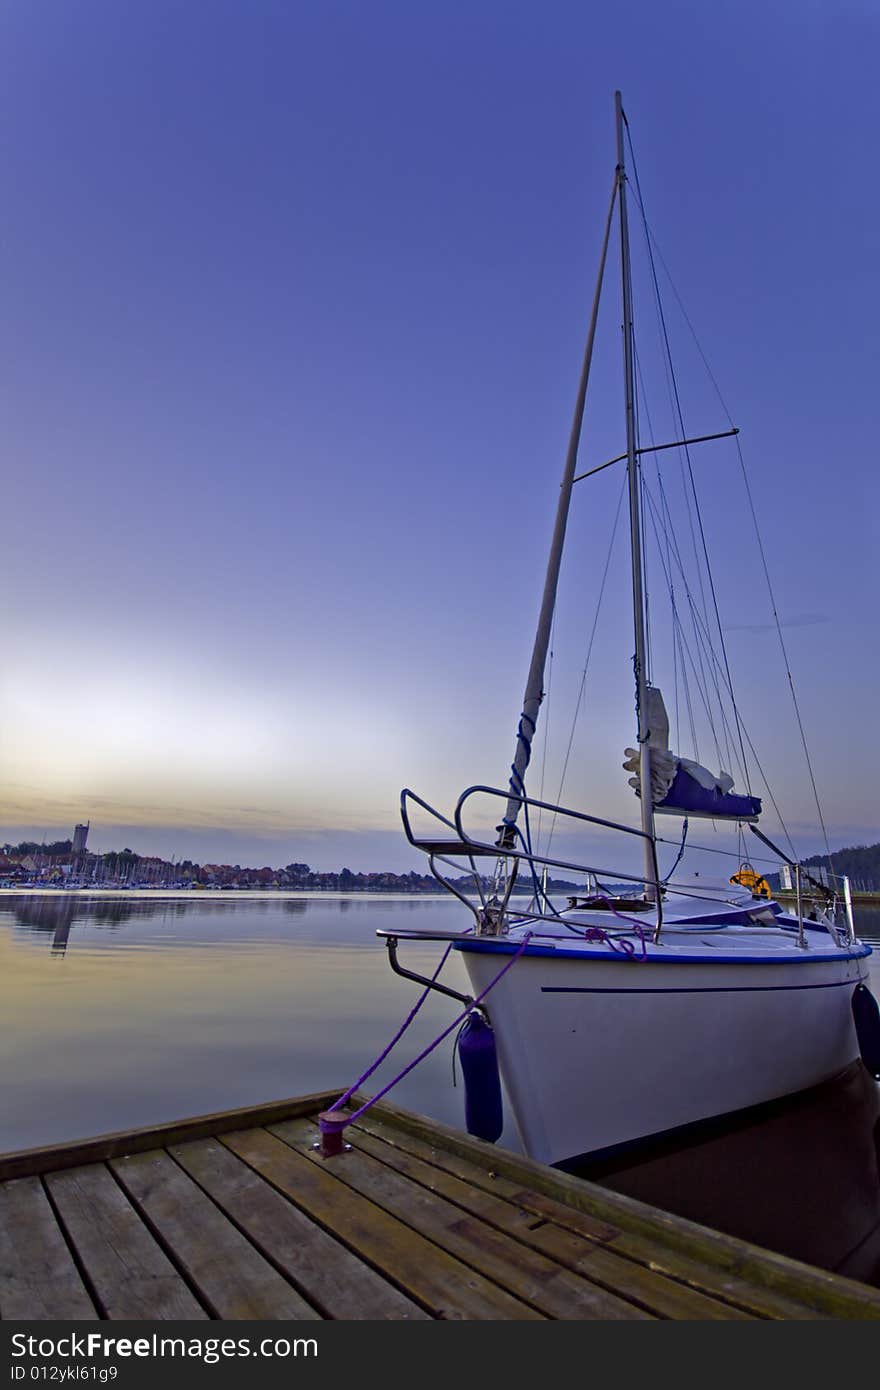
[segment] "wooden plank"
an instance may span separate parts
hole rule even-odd
[[[331,1105],[343,1093],[341,1089],[198,1116],[128,1131],[121,1131],[71,1142],[0,1154],[0,1182],[28,1175],[45,1173],[154,1149],[231,1130],[272,1123],[306,1114],[317,1114]]]
[[[575,1209],[620,1227],[625,1231],[653,1241],[700,1263],[730,1272],[761,1287],[807,1306],[815,1317],[880,1319],[880,1290],[806,1264],[660,1210],[641,1202],[463,1134],[439,1122],[428,1121],[384,1101],[377,1103],[376,1111],[405,1131],[487,1166],[501,1175],[542,1192]]]
[[[318,1131],[314,1121],[304,1119],[286,1122],[270,1130],[315,1165],[322,1165],[341,1181],[516,1296],[532,1304],[548,1317],[570,1319],[633,1319],[653,1316],[646,1309],[579,1276],[535,1249],[525,1245],[498,1227],[487,1224],[464,1208],[356,1148],[327,1162],[312,1147]]]
[[[0,1185],[0,1317],[6,1320],[93,1320],[99,1315],[76,1266],[39,1179],[29,1177]]]
[[[381,1138],[397,1150],[413,1154],[472,1185],[514,1204],[534,1220],[552,1222],[594,1243],[605,1246],[625,1258],[711,1297],[723,1299],[736,1308],[763,1318],[786,1319],[815,1319],[816,1313],[805,1304],[783,1296],[739,1277],[728,1270],[703,1264],[687,1257],[659,1241],[631,1234],[557,1201],[541,1192],[505,1177],[484,1163],[478,1164],[402,1130],[396,1125],[376,1115],[378,1106],[360,1119],[353,1130],[347,1132],[349,1138],[364,1130]]]
[[[597,1242],[610,1244],[622,1235],[621,1228],[558,1202],[538,1190],[503,1176],[490,1164],[461,1157],[443,1144],[420,1137],[380,1114],[381,1107],[377,1105],[358,1120],[353,1130],[375,1135],[393,1147],[418,1157],[512,1202],[537,1215],[564,1222],[567,1228]],[[351,1140],[352,1132],[346,1131],[346,1139]]]
[[[199,1295],[214,1317],[222,1319],[313,1319],[320,1316],[261,1255],[165,1151],[152,1151],[112,1161],[113,1171]]]
[[[339,1181],[330,1169],[315,1164],[263,1129],[224,1135],[221,1142],[293,1202],[438,1319],[540,1319],[541,1313],[504,1291]]]
[[[681,1319],[744,1320],[752,1315],[681,1284],[625,1258],[555,1222],[535,1218],[535,1214],[519,1204],[507,1200],[388,1143],[362,1128],[347,1131],[354,1146],[407,1178],[443,1196],[465,1210],[604,1289],[638,1305],[658,1317]]]
[[[291,1203],[217,1140],[207,1139],[173,1147],[174,1158],[262,1251],[326,1318],[354,1320],[394,1319],[399,1320],[425,1319],[429,1315]]]
[[[208,1316],[177,1272],[105,1166],[99,1163],[48,1175],[45,1181],[68,1237],[77,1252],[104,1317],[114,1319],[202,1319]]]

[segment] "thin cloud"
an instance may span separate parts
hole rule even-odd
[[[784,628],[806,627],[827,624],[832,620],[828,615],[822,614],[808,613],[795,616],[781,621],[780,626]],[[776,630],[776,623],[769,622],[757,624],[725,624],[725,631],[740,631],[756,633],[765,632],[771,632]]]

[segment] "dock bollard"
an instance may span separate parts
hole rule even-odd
[[[321,1158],[327,1158],[339,1155],[351,1147],[343,1142],[344,1130],[348,1122],[348,1117],[332,1111],[325,1111],[317,1116],[321,1138],[319,1143],[313,1146],[320,1150]]]

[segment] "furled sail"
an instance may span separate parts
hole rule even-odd
[[[647,687],[648,717],[652,803],[655,812],[691,816],[756,821],[761,813],[761,798],[733,793],[733,778],[724,771],[715,774],[695,761],[680,757],[670,751],[668,717],[660,690],[656,687]],[[641,797],[639,750],[627,747],[623,769],[634,774],[628,779],[637,796]]]

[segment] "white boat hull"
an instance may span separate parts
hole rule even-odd
[[[526,951],[491,991],[485,1005],[495,1031],[502,1078],[524,1148],[531,1157],[547,1163],[561,1163],[800,1091],[834,1076],[860,1055],[851,1010],[852,990],[868,975],[864,957],[837,952],[796,953],[795,958],[721,962],[722,951],[713,946],[714,959],[663,957],[653,950],[644,961],[588,954]],[[475,996],[485,989],[508,957],[474,942],[462,951]]]

